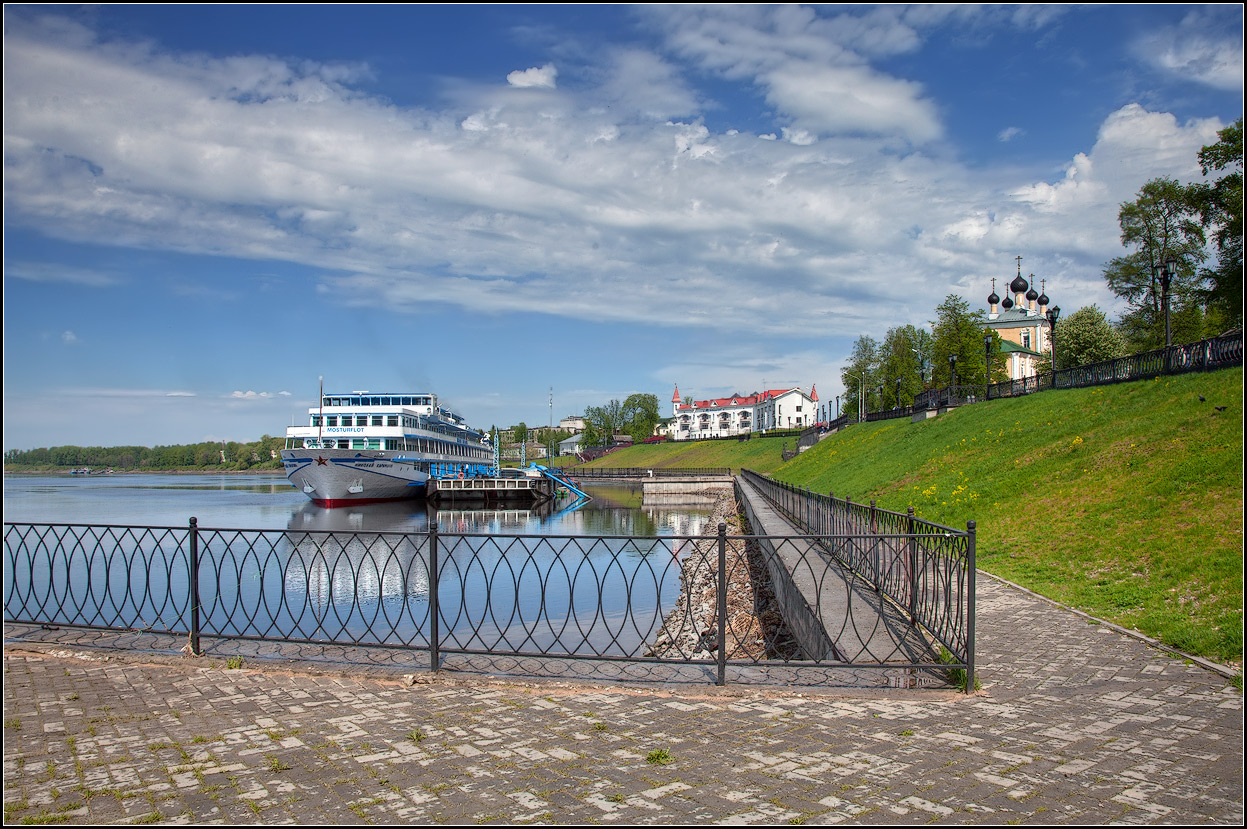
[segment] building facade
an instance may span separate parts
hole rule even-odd
[[[694,440],[729,437],[778,429],[803,429],[817,423],[818,401],[816,387],[808,395],[801,388],[768,390],[747,395],[735,394],[729,397],[685,403],[681,398],[677,386],[673,394],[673,418],[670,429],[670,438],[674,440]]]
[[[1015,380],[1035,376],[1045,353],[1050,351],[1050,331],[1046,316],[1049,299],[1044,291],[1036,292],[1033,286],[1034,274],[1030,274],[1030,282],[1020,274],[1020,257],[1018,275],[1010,284],[1003,300],[995,293],[995,278],[987,300],[989,307],[986,327],[995,331],[1003,341],[1000,351],[1009,380]]]

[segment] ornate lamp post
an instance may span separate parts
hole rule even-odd
[[[1059,319],[1060,314],[1060,310],[1059,306],[1055,306],[1046,312],[1046,318],[1050,328],[1050,343],[1052,355],[1053,387],[1055,388],[1055,375],[1056,371],[1055,348],[1055,327]]]
[[[901,404],[900,391],[901,383],[901,379],[898,377],[896,380],[896,385],[895,408],[899,409]]]
[[[957,359],[957,355],[954,354],[949,356],[950,370],[950,385],[951,389],[950,398],[950,405],[952,402],[952,397],[955,397],[956,381],[955,366]]]
[[[878,388],[880,411],[883,411],[884,407],[883,388],[884,388],[881,383]]]
[[[1152,266],[1153,277],[1159,280],[1162,288],[1162,304],[1164,312],[1164,324],[1165,344],[1166,348],[1170,347],[1171,343],[1169,290],[1172,280],[1176,274],[1177,262],[1176,257],[1171,255],[1165,260],[1164,265],[1156,264]]]
[[[835,399],[836,411],[836,418],[838,419],[840,415],[840,397],[838,394]]]
[[[985,333],[984,340],[987,372],[986,376],[985,395],[985,399],[990,399],[990,387],[992,383],[991,378],[991,355],[993,339],[991,333]]]

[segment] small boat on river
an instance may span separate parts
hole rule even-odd
[[[281,456],[287,477],[294,486],[319,505],[329,507],[425,497],[427,482],[432,478],[464,479],[491,475],[494,467],[493,447],[485,433],[468,427],[461,416],[439,405],[436,395],[425,393],[376,393],[357,391],[346,394],[322,394],[318,406],[310,408],[308,425],[288,427]]]

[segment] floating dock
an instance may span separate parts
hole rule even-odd
[[[429,480],[426,486],[426,498],[440,502],[507,503],[520,503],[533,504],[552,499],[555,495],[556,481],[544,476],[507,476],[496,477],[437,478]]]

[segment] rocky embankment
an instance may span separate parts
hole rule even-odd
[[[726,563],[727,583],[727,658],[751,660],[795,656],[795,641],[785,627],[772,590],[769,574],[755,543],[741,536],[748,534],[748,528],[733,493],[729,492],[718,500],[713,508],[711,526],[716,528],[721,521],[727,525]],[[646,654],[658,658],[714,659],[718,648],[718,621],[716,612],[718,585],[718,559],[717,538],[707,538],[691,544],[681,557],[681,591],[675,607],[668,615]]]

